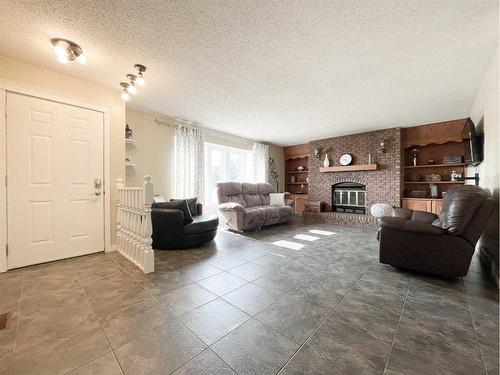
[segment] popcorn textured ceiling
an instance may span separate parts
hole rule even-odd
[[[486,69],[498,45],[498,1],[443,0],[433,1],[305,1],[152,1],[2,0],[0,4],[0,54],[103,84],[120,92],[119,84],[138,62],[149,67],[145,75],[147,83],[128,105],[197,122],[204,126],[246,137],[282,145],[296,144],[316,139],[389,127],[408,126],[467,116]],[[80,43],[88,58],[87,65],[57,63],[49,41],[50,37],[62,37]]]

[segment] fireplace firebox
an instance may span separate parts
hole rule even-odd
[[[366,185],[354,182],[342,182],[332,185],[332,211],[337,212],[360,214],[366,214]]]

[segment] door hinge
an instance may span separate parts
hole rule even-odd
[[[7,257],[9,253],[9,248],[7,243],[6,245],[6,253]]]

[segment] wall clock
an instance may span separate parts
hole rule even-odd
[[[350,164],[351,164],[352,160],[352,155],[345,153],[347,154],[344,154],[340,157],[339,162],[342,166],[346,166]]]

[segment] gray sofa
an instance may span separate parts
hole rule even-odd
[[[273,192],[272,185],[267,183],[250,183],[228,182],[222,182],[217,184],[218,208],[224,222],[231,229],[238,231],[247,231],[266,226],[288,222],[294,209],[288,205],[282,206],[270,206],[270,199],[269,194]]]

